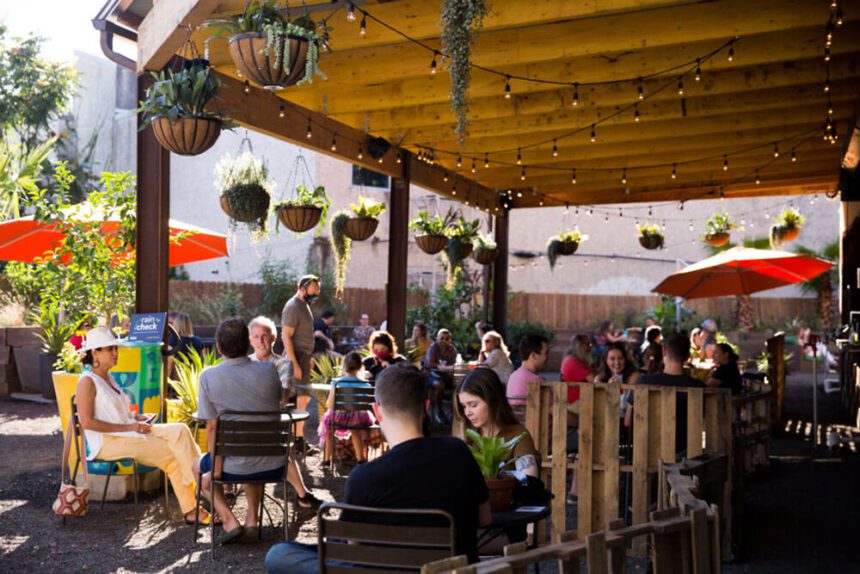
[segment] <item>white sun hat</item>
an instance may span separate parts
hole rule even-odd
[[[82,350],[89,351],[111,346],[129,346],[125,342],[117,339],[111,330],[105,327],[96,327],[87,332],[85,341]]]

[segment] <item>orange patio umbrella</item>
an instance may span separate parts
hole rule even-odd
[[[58,246],[64,235],[51,223],[35,221],[32,216],[28,216],[0,223],[0,260],[28,262],[34,262]],[[174,219],[169,219],[169,232],[172,239],[169,246],[169,266],[175,266],[229,255],[225,235],[191,225]],[[71,217],[83,221],[99,222],[103,234],[108,237],[117,230],[119,222],[116,218],[106,217],[84,202],[71,207],[69,211]],[[127,256],[127,253],[117,253],[117,257]]]
[[[689,299],[749,294],[791,284],[801,283],[828,271],[834,264],[825,260],[809,256],[781,251],[738,247],[732,248],[680,270],[668,276],[651,291]]]

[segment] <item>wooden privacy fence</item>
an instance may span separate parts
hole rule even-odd
[[[742,472],[745,477],[764,470],[769,466],[769,459],[773,422],[773,402],[774,394],[771,385],[750,381],[747,394],[733,397],[732,401],[734,413],[734,454],[736,467]]]
[[[621,518],[634,525],[647,522],[650,508],[657,503],[649,487],[656,480],[661,462],[676,462],[676,444],[677,404],[686,400],[686,436],[679,439],[686,449],[686,456],[694,457],[704,453],[727,455],[730,463],[732,455],[732,405],[729,390],[663,387],[647,385],[585,384],[541,381],[530,383],[526,414],[526,425],[544,459],[541,474],[545,482],[550,477],[553,496],[551,525],[554,533],[565,531],[566,481],[567,471],[576,469],[578,501],[577,529],[581,537],[606,528],[614,520]],[[576,464],[567,459],[567,390],[570,385],[579,385],[579,450]],[[621,392],[633,392],[635,405],[632,430],[621,431]],[[727,478],[725,492],[730,492],[732,482]],[[637,544],[640,555],[643,551],[644,539]]]
[[[772,403],[773,415],[773,424],[779,425],[782,420],[786,371],[785,356],[785,337],[784,333],[780,332],[766,340],[766,347],[768,358],[768,368],[767,377],[774,394]]]

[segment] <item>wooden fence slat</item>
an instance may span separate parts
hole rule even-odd
[[[552,387],[553,392],[552,411],[553,415],[552,426],[552,483],[551,488],[555,501],[559,501],[562,512],[552,512],[552,522],[553,532],[563,532],[566,528],[566,498],[567,490],[566,486],[567,468],[566,446],[567,440],[567,384],[562,382],[553,382]]]
[[[691,458],[701,455],[703,451],[702,440],[703,428],[702,419],[704,412],[704,398],[702,389],[689,389],[687,393],[688,408],[687,419],[687,456]]]
[[[619,499],[619,466],[620,394],[614,388],[610,388],[605,391],[605,425],[606,431],[603,437],[603,456],[605,468],[604,476],[603,505],[605,509],[605,521],[610,522],[616,520],[619,515],[618,503]]]
[[[587,566],[589,574],[608,574],[607,554],[606,545],[606,536],[604,532],[597,532],[599,533],[589,534],[586,539],[587,551]]]
[[[593,444],[593,413],[594,385],[580,385],[579,452],[577,471],[578,501],[578,530],[581,537],[588,536],[593,530],[592,492]]]
[[[707,510],[703,508],[692,511],[691,516],[692,522],[691,533],[693,574],[711,574],[710,563],[711,558],[708,537],[708,523]]]
[[[645,403],[650,411],[648,433],[648,464],[649,468],[658,468],[661,457],[661,430],[663,426],[662,415],[662,388],[653,388],[649,391],[647,403]]]
[[[661,460],[674,464],[676,455],[675,441],[676,437],[676,406],[677,394],[675,389],[667,387],[661,389],[660,395],[661,403],[661,408],[660,451]]]
[[[633,512],[633,523],[638,524],[647,521],[648,501],[648,495],[647,488],[636,488],[637,485],[647,484],[648,468],[648,438],[650,411],[648,407],[648,401],[649,391],[647,387],[634,388],[633,433],[632,508]],[[634,554],[643,555],[645,542],[644,537],[640,537],[634,541]]]
[[[705,419],[706,441],[706,452],[711,453],[719,453],[719,410],[718,397],[711,393],[705,394]]]

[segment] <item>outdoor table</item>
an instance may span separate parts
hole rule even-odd
[[[298,409],[289,409],[281,413],[281,422],[290,422],[294,426],[297,422],[302,422],[308,419],[310,415],[307,411]],[[196,411],[190,416],[195,422],[204,423],[208,420],[200,417]]]
[[[534,524],[549,517],[551,512],[550,508],[547,504],[546,506],[524,506],[508,511],[492,513],[492,521],[479,535],[477,543],[477,547],[480,555],[480,549],[505,533],[507,529],[520,527],[524,527],[530,524]],[[538,545],[534,543],[528,548],[533,548]]]

